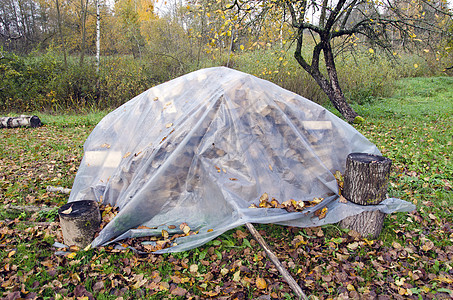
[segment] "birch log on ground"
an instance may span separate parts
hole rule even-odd
[[[376,205],[383,201],[386,197],[391,165],[391,160],[382,156],[362,153],[350,153],[347,158],[344,180],[343,196],[348,200],[354,203],[362,205]],[[357,231],[363,236],[372,236],[372,238],[377,238],[381,232],[383,225],[385,214],[379,211],[373,211],[371,212],[363,212],[357,215],[346,218],[339,223],[341,227]]]
[[[38,116],[34,115],[32,116],[22,115],[18,117],[0,117],[0,128],[9,128],[26,127],[30,127],[34,128],[42,126],[41,120],[40,120]]]
[[[98,205],[96,201],[84,200],[80,201],[75,201],[66,204],[59,208],[60,225],[62,229],[65,244],[69,246],[75,245],[81,248],[84,248],[92,242],[95,234],[99,228],[101,220],[101,217]]]

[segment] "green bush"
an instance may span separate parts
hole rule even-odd
[[[61,56],[51,47],[44,54],[36,52],[24,57],[1,51],[0,66],[0,110],[4,112],[13,112],[48,111],[52,112],[73,111],[102,110],[115,108],[144,91],[155,85],[200,68],[225,65],[270,81],[320,104],[329,103],[327,97],[310,75],[298,65],[293,56],[293,49],[284,49],[276,47],[251,51],[239,50],[230,54],[226,51],[219,51],[215,56],[206,54],[201,61],[191,59],[190,55],[184,56],[147,51],[140,60],[127,55],[102,57],[100,72],[97,74],[93,57],[87,57],[85,64],[80,67],[78,57],[67,57],[67,68]],[[432,55],[420,56],[413,54],[404,54],[397,60],[391,60],[378,52],[371,53],[366,49],[353,55],[337,55],[336,65],[341,86],[345,95],[350,102],[365,104],[381,97],[389,97],[393,92],[394,84],[398,78],[440,74],[439,62]],[[304,57],[310,57],[308,47]]]

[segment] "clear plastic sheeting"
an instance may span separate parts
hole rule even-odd
[[[196,234],[175,239],[177,245],[158,252],[177,252],[200,246],[226,231],[246,223],[272,223],[303,227],[332,223],[362,211],[379,209],[387,213],[413,210],[413,205],[398,199],[376,206],[361,207],[350,203],[340,203],[337,198],[338,188],[334,174],[336,170],[344,171],[347,155],[352,152],[380,154],[377,148],[351,126],[317,104],[262,79],[224,67],[216,67],[197,71],[154,87],[134,98],[106,116],[91,133],[84,145],[85,154],[77,173],[69,201],[94,200],[119,207],[119,212],[93,242],[93,246],[103,245],[126,238],[159,235],[163,229],[176,234],[184,221]],[[252,203],[259,204],[259,198],[264,192],[282,202],[289,199],[310,200],[316,197],[327,198],[315,208],[328,207],[327,215],[322,220],[314,215],[314,209],[290,213],[283,209],[265,208],[249,208]],[[176,225],[176,229],[169,230],[168,225]]]

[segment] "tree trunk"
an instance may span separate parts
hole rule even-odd
[[[63,35],[62,30],[62,25],[61,14],[60,9],[59,0],[56,0],[57,18],[58,27],[61,44],[64,57],[64,68],[67,69],[67,60],[66,49]]]
[[[347,102],[340,86],[334,59],[330,42],[326,42],[323,50],[328,76],[329,76],[330,88],[328,93],[324,90],[328,96],[330,100],[334,106],[345,118],[348,122],[353,123],[355,122],[358,115]]]
[[[84,248],[92,242],[95,234],[99,228],[101,220],[101,217],[98,205],[96,201],[83,200],[68,203],[62,206],[58,211],[65,244],[69,246],[75,245],[81,248]]]
[[[81,44],[80,63],[79,61],[80,66],[82,66],[84,61],[85,52],[86,40],[86,24],[87,14],[88,4],[88,0],[84,3],[84,0],[81,0],[81,22],[82,40]]]
[[[321,41],[321,43],[317,45],[313,51],[313,56],[311,65],[304,59],[301,53],[303,38],[303,30],[299,31],[300,36],[297,41],[297,46],[294,55],[300,66],[312,76],[334,106],[349,123],[359,122],[358,115],[347,102],[339,84],[336,68],[332,52],[331,46],[329,41]],[[326,63],[327,72],[329,76],[329,80],[319,71],[319,56],[321,49],[322,49]]]
[[[22,115],[18,117],[0,117],[0,128],[9,128],[26,127],[30,127],[34,128],[39,127],[42,125],[41,120],[36,116],[30,116]]]
[[[378,204],[386,198],[389,177],[391,165],[391,160],[381,156],[362,153],[350,153],[347,158],[344,180],[343,196],[348,200],[354,203],[362,205],[373,205]],[[382,229],[385,214],[377,210],[372,212],[364,212],[360,214],[346,218],[340,222],[340,227],[351,229],[357,231],[363,236],[367,236],[371,235],[374,239],[378,237]]]
[[[100,64],[100,0],[96,0],[96,71],[99,76]],[[99,87],[99,81],[98,79],[97,83],[98,89]]]

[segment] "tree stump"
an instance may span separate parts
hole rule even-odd
[[[363,205],[373,205],[378,204],[386,198],[391,165],[392,161],[382,156],[362,153],[350,153],[347,158],[344,180],[343,196],[348,200],[356,204]],[[363,236],[372,236],[372,238],[377,238],[381,232],[383,225],[385,214],[379,211],[373,211],[371,212],[363,212],[357,215],[346,218],[339,223],[341,227],[357,231]]]
[[[84,248],[91,243],[97,230],[99,229],[101,218],[98,205],[96,201],[84,200],[80,201],[76,201],[65,204],[58,210],[60,221],[60,225],[62,229],[65,244],[69,246],[75,245],[81,248]]]
[[[34,128],[38,127],[42,125],[41,120],[36,115],[30,116],[24,115],[22,115],[18,117],[0,117],[0,128],[9,128],[26,127],[30,127]]]

